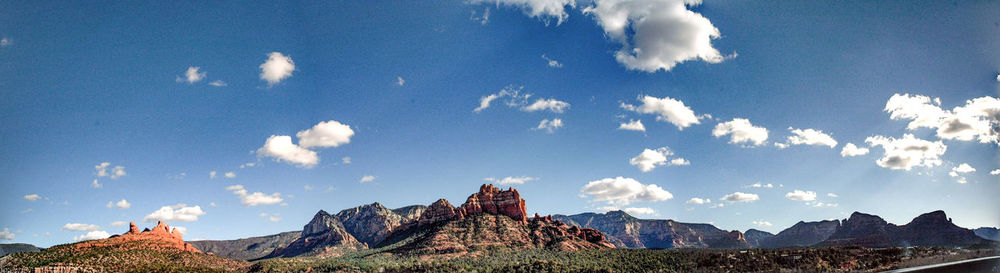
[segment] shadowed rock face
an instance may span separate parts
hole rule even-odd
[[[299,238],[293,241],[286,247],[276,249],[271,253],[261,258],[308,256],[338,256],[348,251],[352,251],[366,248],[364,244],[358,241],[354,236],[347,232],[343,225],[337,217],[322,210],[320,210],[309,223],[304,226]]]
[[[810,246],[823,241],[830,237],[840,226],[839,220],[825,220],[814,222],[805,222],[801,221],[771,237],[760,241],[759,247],[766,248],[799,247]]]
[[[999,229],[992,227],[983,227],[973,230],[976,235],[987,240],[1000,241],[1000,229]]]
[[[775,236],[774,234],[768,232],[762,231],[755,229],[748,229],[744,234],[745,238],[752,247],[761,247],[761,242]]]
[[[683,248],[747,248],[751,246],[739,231],[731,232],[719,229],[709,224],[682,223],[671,220],[660,220],[638,219],[622,211],[611,211],[603,214],[593,213],[586,213],[567,216],[561,215],[554,215],[553,219],[598,230],[605,234],[609,242],[613,243],[616,247],[639,248],[660,248],[664,249]]]
[[[373,246],[382,241],[397,227],[401,225],[405,219],[393,211],[376,202],[371,204],[361,206],[344,210],[336,214],[336,218],[342,223],[348,233],[352,234],[357,240],[369,246]]]
[[[857,212],[853,213],[849,219],[845,220],[840,228],[826,240],[818,245],[857,245],[869,247],[918,246],[966,246],[989,242],[977,236],[972,230],[955,226],[942,210],[920,215],[907,224],[900,226],[888,223],[877,216]]]

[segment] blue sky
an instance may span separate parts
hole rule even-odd
[[[624,208],[640,217],[712,223],[724,229],[780,231],[800,220],[845,219],[853,210],[876,214],[901,225],[921,213],[942,209],[962,227],[1000,226],[1000,177],[989,173],[1000,168],[997,136],[1000,89],[1000,3],[980,1],[939,2],[709,1],[685,4],[674,0],[602,1],[534,0],[530,1],[359,1],[308,3],[0,3],[0,199],[0,242],[23,242],[46,246],[127,230],[118,221],[154,225],[157,218],[186,229],[186,239],[229,239],[299,230],[317,210],[335,211],[377,201],[391,207],[430,203],[443,197],[458,205],[488,179],[520,190],[530,213],[563,214]],[[643,131],[619,129],[634,120],[643,123]]]

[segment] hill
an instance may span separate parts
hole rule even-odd
[[[230,259],[239,260],[251,260],[259,258],[271,253],[276,249],[286,247],[293,241],[299,238],[301,233],[300,231],[292,231],[271,235],[231,240],[209,240],[189,241],[189,243],[198,249],[207,253]]]

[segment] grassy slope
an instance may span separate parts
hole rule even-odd
[[[0,259],[0,268],[7,270],[16,271],[31,268],[64,266],[106,272],[220,272],[245,271],[250,263],[230,260],[211,255],[187,252],[182,250],[171,248],[159,248],[154,250],[147,247],[148,242],[130,241],[119,245],[84,248],[77,248],[74,244],[58,245],[41,252],[29,253],[24,252],[10,255]]]

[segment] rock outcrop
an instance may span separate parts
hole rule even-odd
[[[737,231],[732,232],[719,229],[709,224],[684,223],[671,220],[638,219],[622,211],[611,211],[603,214],[593,213],[586,213],[567,216],[563,215],[555,215],[553,218],[570,224],[593,228],[604,233],[608,241],[612,243],[617,247],[632,248],[647,248],[664,249],[687,248],[749,248],[750,246],[743,234]]]
[[[365,249],[366,245],[358,241],[353,235],[348,232],[338,218],[320,209],[314,216],[312,220],[304,226],[299,238],[293,241],[286,247],[276,249],[271,253],[261,258],[308,256],[320,256],[329,257],[338,256],[350,251],[354,251],[360,249]]]
[[[417,221],[422,214],[427,208],[427,206],[421,205],[410,205],[412,206],[400,207],[402,208],[393,209],[392,211],[397,214],[405,220],[403,221]]]
[[[847,219],[843,221],[841,226],[829,238],[817,245],[857,245],[867,247],[924,246],[966,246],[990,242],[979,237],[971,230],[959,227],[951,222],[942,210],[919,215],[906,225],[898,226],[887,222],[878,216],[855,212]]]
[[[515,220],[523,223],[527,223],[527,216],[525,204],[525,200],[520,198],[520,195],[516,189],[510,188],[507,190],[501,190],[495,187],[491,184],[485,184],[480,187],[478,192],[468,197],[466,202],[461,207],[461,214],[470,215],[483,213],[507,216]]]
[[[775,236],[774,234],[768,232],[755,229],[748,229],[744,234],[745,238],[749,244],[753,247],[760,247],[763,241]]]
[[[129,231],[121,235],[116,235],[109,238],[82,242],[72,245],[77,248],[88,248],[98,246],[109,246],[122,245],[127,242],[138,241],[147,242],[141,247],[150,248],[174,248],[190,252],[201,253],[201,251],[189,243],[184,242],[179,230],[170,228],[167,224],[160,222],[154,227],[141,232],[138,231],[138,228],[134,222],[130,222]]]
[[[342,223],[347,232],[351,234],[359,241],[369,246],[373,246],[381,242],[392,232],[403,223],[404,218],[377,202],[370,204],[343,210],[335,215],[338,220]]]
[[[433,203],[422,213],[417,222],[417,226],[420,227],[431,225],[442,222],[465,218],[464,214],[453,206],[445,199],[439,199]]]

